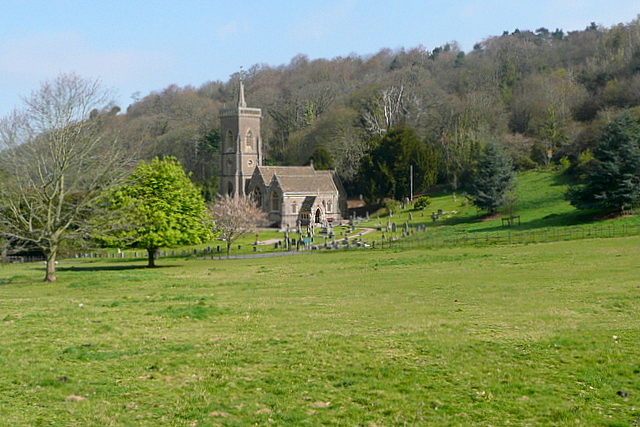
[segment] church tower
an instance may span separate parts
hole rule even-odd
[[[246,106],[243,83],[241,79],[237,104],[234,108],[221,109],[220,114],[220,123],[221,145],[220,157],[221,161],[218,191],[219,195],[229,195],[233,197],[246,196],[246,188],[256,166],[262,165],[261,114],[261,108],[250,108]]]

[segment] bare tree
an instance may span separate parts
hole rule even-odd
[[[364,105],[364,110],[362,114],[362,119],[366,130],[373,135],[381,136],[388,130],[396,125],[401,124],[403,119],[409,114],[406,104],[407,102],[404,84],[399,84],[386,87],[382,89],[371,99]]]
[[[56,261],[62,241],[86,238],[95,219],[94,201],[101,192],[118,182],[126,174],[132,158],[122,151],[107,127],[109,118],[100,114],[101,109],[111,105],[110,91],[104,89],[98,81],[84,79],[74,74],[64,74],[50,82],[46,82],[28,98],[23,99],[25,106],[0,121],[0,171],[4,177],[0,192],[0,233],[11,239],[43,251],[47,264],[45,282],[56,282]]]
[[[231,245],[238,239],[248,233],[253,232],[259,227],[267,224],[267,216],[265,212],[261,210],[253,200],[243,197],[234,197],[225,196],[219,198],[210,210],[211,215],[215,223],[215,231],[219,233],[219,237],[225,240],[227,249],[227,257],[230,253]]]

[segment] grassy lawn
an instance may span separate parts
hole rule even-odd
[[[557,171],[530,171],[518,174],[516,191],[517,201],[515,215],[519,216],[519,224],[512,227],[503,227],[502,214],[487,218],[459,194],[455,199],[451,193],[430,195],[431,203],[424,211],[409,209],[394,214],[392,218],[387,217],[384,210],[377,214],[371,215],[369,221],[360,223],[360,227],[386,227],[389,222],[396,223],[398,231],[392,236],[400,239],[402,225],[407,221],[414,228],[423,225],[427,227],[428,236],[436,241],[459,238],[466,236],[472,238],[480,236],[505,236],[509,233],[525,233],[552,234],[562,232],[568,227],[576,227],[585,229],[610,226],[620,230],[624,227],[635,232],[640,231],[640,216],[623,217],[602,221],[596,212],[588,211],[580,211],[571,206],[564,198],[568,183],[567,178]],[[367,235],[364,240],[381,242],[383,231]],[[442,209],[444,215],[435,222],[431,219],[431,213]],[[392,235],[387,232],[384,238],[388,238]]]
[[[640,422],[640,237],[630,237],[520,246],[447,248],[437,250],[320,252],[283,258],[235,260],[160,260],[162,268],[146,270],[141,262],[109,261],[64,262],[59,265],[59,284],[42,284],[43,265],[11,265],[0,268],[0,417],[4,425],[123,425],[234,426],[257,425],[342,425],[347,426],[446,425],[586,425],[633,426]]]
[[[603,220],[594,212],[579,211],[570,205],[564,198],[568,183],[566,178],[558,171],[529,171],[518,175],[516,192],[518,201],[515,214],[521,217],[518,226],[504,227],[500,215],[487,219],[460,194],[454,199],[451,193],[430,195],[431,205],[424,210],[415,210],[411,207],[396,213],[390,218],[385,209],[370,215],[369,220],[359,219],[354,231],[346,226],[334,227],[335,241],[342,242],[346,236],[354,237],[368,229],[376,230],[362,235],[361,239],[370,245],[376,242],[378,248],[391,237],[401,240],[403,224],[409,223],[414,231],[425,226],[426,230],[404,239],[408,246],[443,246],[439,242],[457,240],[467,237],[471,239],[502,237],[517,233],[534,233],[538,236],[533,241],[546,241],[545,236],[566,232],[568,226],[577,229],[569,238],[588,235],[590,228],[615,227],[615,236],[640,234],[640,215]],[[285,233],[276,229],[261,229],[258,234],[248,234],[232,244],[231,255],[248,255],[256,253],[285,252],[285,247],[276,248],[273,241],[284,241]],[[201,258],[205,249],[213,250],[205,256],[225,257],[226,242],[215,240],[204,244],[190,247],[163,249],[163,257],[194,257],[194,249]],[[146,259],[146,251],[141,249],[126,249],[125,257]],[[322,245],[325,241],[326,234],[316,233],[313,245]],[[446,213],[435,222],[431,218],[431,213],[440,210]],[[396,223],[396,234],[386,231],[387,225]],[[116,249],[97,251],[115,256]],[[292,232],[290,236],[293,240],[301,235]],[[269,243],[255,246],[256,240]],[[430,243],[423,243],[425,235],[429,237]],[[624,227],[630,232],[621,232]],[[530,242],[528,238],[522,241]]]

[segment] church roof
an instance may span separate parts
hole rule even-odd
[[[311,166],[257,166],[256,171],[261,177],[267,186],[275,179],[284,193],[296,193],[303,194],[333,192],[339,192],[334,180],[334,171],[317,171]]]

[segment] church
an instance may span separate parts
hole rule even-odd
[[[238,97],[237,106],[220,110],[220,131],[221,136],[220,153],[220,170],[218,194],[236,197],[251,197],[268,215],[269,219],[273,225],[282,229],[300,229],[304,227],[327,227],[341,223],[347,211],[346,193],[336,172],[332,170],[315,170],[312,162],[310,166],[263,166],[261,127],[262,112],[260,108],[246,107],[243,82],[241,80]]]

